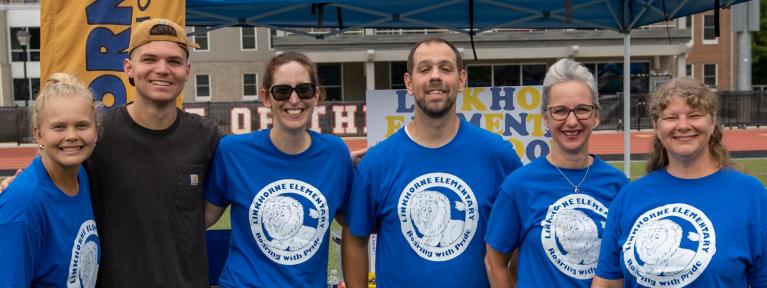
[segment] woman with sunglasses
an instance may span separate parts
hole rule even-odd
[[[486,266],[493,287],[511,287],[514,281],[509,266],[513,252],[518,249],[518,287],[589,287],[597,262],[600,243],[609,205],[627,179],[622,173],[596,156],[588,154],[588,145],[592,130],[599,125],[598,97],[595,78],[585,67],[570,59],[561,59],[549,68],[543,86],[542,110],[544,121],[552,138],[550,153],[515,171],[506,178],[492,209],[485,239],[487,243]]]
[[[593,287],[767,287],[767,189],[756,179],[734,170],[727,151],[722,142],[723,135],[716,119],[719,107],[717,95],[701,82],[690,78],[677,78],[666,82],[649,101],[649,110],[655,131],[647,166],[647,175],[625,186],[611,207]]]
[[[321,97],[321,88],[317,86],[317,67],[303,54],[296,52],[286,52],[272,58],[267,64],[259,96],[265,107],[270,108],[274,121],[273,128],[247,134],[226,136],[220,141],[205,188],[206,208],[206,225],[213,225],[230,204],[232,229],[228,256],[219,281],[221,287],[318,287],[326,285],[330,225],[334,217],[339,217],[351,185],[353,167],[348,149],[342,140],[336,136],[321,134],[307,129],[312,114]]]

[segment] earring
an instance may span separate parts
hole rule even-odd
[[[45,149],[45,145],[41,144],[39,144],[39,149],[42,149],[40,150]]]

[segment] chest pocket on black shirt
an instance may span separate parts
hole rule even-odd
[[[190,210],[197,208],[202,204],[203,200],[202,192],[205,176],[205,166],[198,164],[185,164],[177,166],[176,177],[176,188],[174,200],[174,206],[178,208]]]

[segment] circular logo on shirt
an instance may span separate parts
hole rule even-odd
[[[636,221],[629,232],[628,238],[623,247],[624,264],[632,275],[636,277],[637,283],[647,286],[682,287],[688,285],[700,276],[706,268],[716,251],[716,237],[713,225],[707,216],[701,211],[690,205],[677,203],[665,205],[648,211],[641,215]]]
[[[476,198],[470,187],[459,177],[445,173],[429,173],[421,176],[411,181],[402,192],[398,201],[397,210],[403,235],[415,252],[423,258],[432,261],[446,261],[456,257],[466,250],[476,231],[479,212]]]
[[[578,279],[591,279],[595,272],[601,244],[601,237],[608,211],[607,207],[589,195],[581,194],[572,194],[561,198],[549,206],[546,216],[541,223],[542,229],[541,236],[542,246],[550,261],[565,275]]]
[[[67,288],[88,288],[95,287],[99,263],[99,242],[95,220],[86,220],[81,224],[72,247],[72,251],[67,278]]]
[[[293,179],[283,179],[268,184],[255,195],[249,210],[249,221],[254,239],[265,256],[278,264],[293,265],[302,263],[309,259],[319,250],[329,225],[329,210],[325,196],[315,187],[302,181]]]

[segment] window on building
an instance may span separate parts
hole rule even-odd
[[[703,80],[704,84],[705,84],[711,88],[716,88],[717,86],[717,65],[715,64],[703,64]]]
[[[468,81],[468,87],[488,87],[492,86],[492,65],[471,65],[467,67]]]
[[[717,37],[715,37],[715,18],[713,14],[709,14],[707,15],[703,15],[703,44],[717,44]]]
[[[618,94],[623,92],[623,63],[617,62],[613,63],[596,63],[596,74],[599,94],[601,95]],[[632,62],[630,66],[630,84],[631,86],[630,91],[633,93],[649,93],[650,63],[648,62]]]
[[[600,94],[616,94],[622,91],[622,87],[623,63],[596,63],[597,72],[596,74],[597,76],[598,90]]]
[[[325,101],[343,101],[342,76],[342,67],[340,63],[321,63],[317,65],[320,85],[325,89]]]
[[[35,100],[40,88],[40,78],[31,78],[27,79],[19,78],[14,78],[13,81],[14,97],[14,101]],[[31,85],[31,91],[29,90]]]
[[[404,75],[407,71],[407,62],[390,62],[390,89],[406,89],[406,86],[404,82]]]
[[[209,32],[205,31],[207,32],[192,36],[192,41],[200,46],[199,48],[194,48],[194,51],[208,51],[209,49]],[[196,27],[192,27],[192,32],[194,33],[197,29]]]
[[[257,50],[257,36],[255,27],[241,27],[241,50]]]
[[[197,101],[204,101],[208,100],[211,96],[210,74],[196,74],[195,77],[195,88]]]
[[[599,77],[597,77],[596,68],[596,63],[582,63],[580,64],[587,68],[592,75],[594,75],[595,79]]]
[[[546,64],[526,64],[522,66],[522,85],[542,85],[545,77],[546,69]]]
[[[255,73],[245,73],[242,78],[243,96],[243,100],[248,101],[254,101],[258,99],[258,75]]]
[[[535,85],[542,85],[546,70],[546,64],[494,64],[492,65],[471,65],[467,67],[468,81],[468,87],[474,87],[505,86]]]
[[[277,33],[278,31],[273,29],[269,29],[268,45],[268,49],[270,50],[274,50],[273,44],[273,40],[276,36],[277,38]]]
[[[630,93],[649,93],[649,72],[650,68],[648,62],[632,62],[630,65],[631,70],[630,73]]]
[[[694,22],[693,24],[694,18],[694,16],[693,15],[689,15],[685,17],[685,28],[689,30],[690,30],[690,34],[691,38],[689,43],[692,45],[693,44],[694,44],[695,35]]]
[[[688,77],[694,78],[694,65],[692,64],[686,64],[685,72],[685,76]]]
[[[12,61],[40,61],[40,27],[10,27],[10,33],[9,37],[11,41],[11,56]],[[18,41],[17,32],[22,30],[28,31],[30,34],[29,42],[26,48],[26,55],[25,57],[24,50]]]
[[[494,77],[493,86],[519,86],[521,82],[520,81],[520,65],[493,65],[493,75]]]

